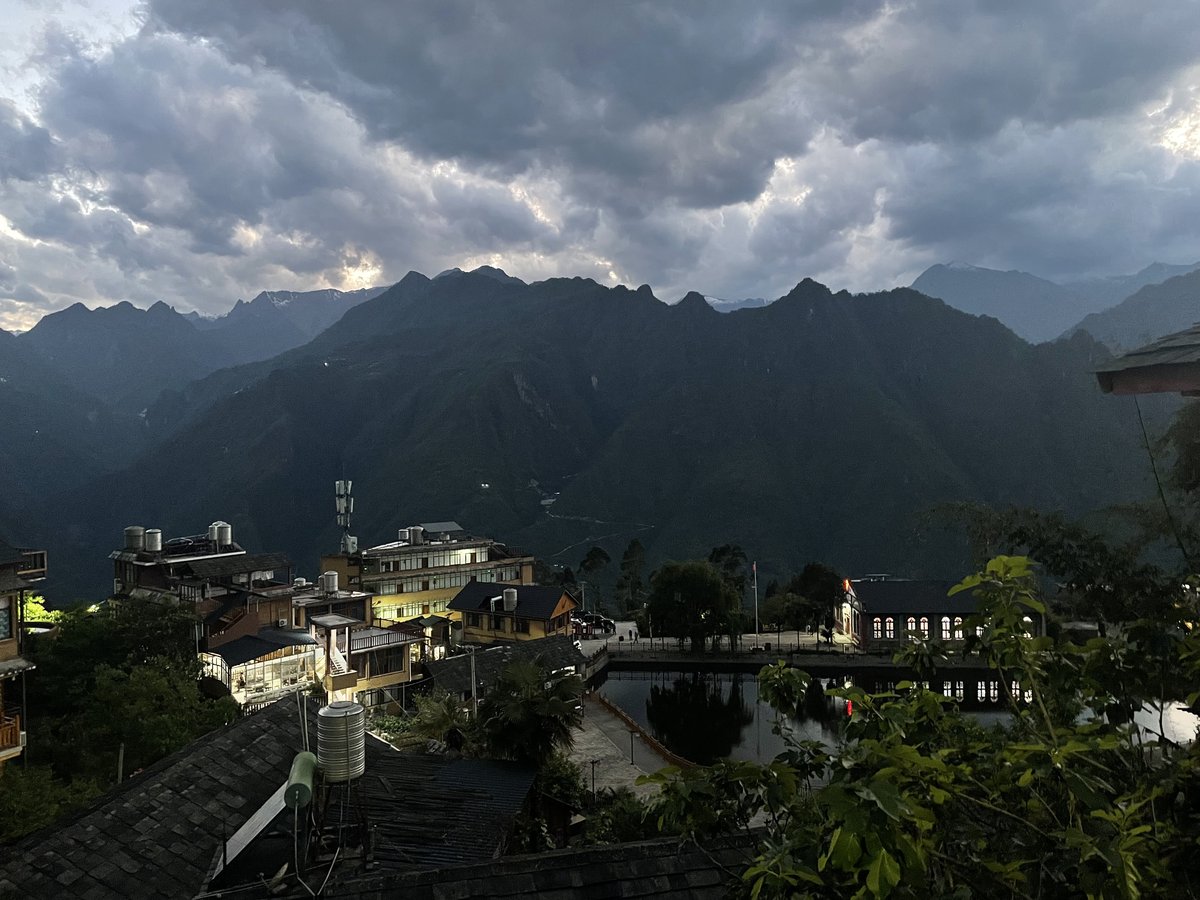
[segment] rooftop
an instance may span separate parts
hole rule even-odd
[[[516,659],[540,660],[541,664],[552,671],[575,667],[585,662],[584,656],[574,645],[572,639],[563,634],[541,639],[489,646],[474,651],[476,678],[485,687],[495,682],[503,668]],[[471,691],[471,653],[466,653],[437,660],[425,660],[424,666],[435,686],[455,694],[465,694]]]
[[[643,897],[652,900],[716,900],[737,895],[739,880],[736,874],[748,865],[753,840],[738,836],[703,848],[671,838],[608,846],[581,848],[507,857],[487,862],[413,873],[372,875],[334,886],[325,892],[325,897],[376,900],[401,896],[409,900],[442,900],[446,898],[538,898],[542,900],[574,900],[581,897]]]
[[[447,605],[450,610],[466,612],[491,612],[491,600],[502,597],[504,589],[514,589],[517,593],[517,607],[515,613],[509,613],[524,618],[542,620],[550,619],[566,591],[562,586],[516,585],[472,580]],[[498,601],[496,612],[502,612],[502,605]]]
[[[1172,334],[1120,356],[1095,372],[1102,392],[1118,394],[1137,394],[1163,392],[1179,392],[1190,395],[1200,391],[1200,323],[1186,330]]]
[[[294,754],[300,749],[296,701],[290,697],[200,739],[104,794],[89,808],[6,847],[0,858],[0,896],[35,898],[77,897],[92,900],[137,896],[190,897],[197,891],[221,842],[222,830],[232,834],[285,780]]]
[[[862,606],[864,615],[880,614],[960,614],[973,612],[976,605],[975,600],[968,591],[951,597],[948,592],[956,582],[924,580],[888,579],[877,580],[851,581],[852,587]]]

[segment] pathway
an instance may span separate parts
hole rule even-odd
[[[587,789],[592,789],[592,777],[594,772],[596,790],[624,787],[643,798],[657,794],[658,788],[652,785],[636,785],[636,779],[643,774],[653,773],[669,764],[650,748],[638,735],[634,735],[631,745],[630,732],[622,721],[605,708],[591,695],[584,700],[584,717],[582,727],[575,732],[575,742],[571,754],[572,761],[581,767]]]

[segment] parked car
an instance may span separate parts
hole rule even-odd
[[[598,613],[587,613],[582,616],[582,622],[587,626],[591,627],[593,631],[598,631],[607,634],[613,634],[616,630],[616,623],[612,620]]]

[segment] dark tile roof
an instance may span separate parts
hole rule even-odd
[[[537,620],[549,620],[566,590],[561,586],[515,585],[473,580],[467,583],[449,604],[448,609],[465,612],[491,611],[491,599],[502,595],[504,590],[510,588],[517,590],[517,608],[515,614],[520,617]],[[502,604],[497,601],[497,612],[502,611]]]
[[[12,547],[2,540],[0,540],[0,566],[20,565],[24,559],[20,551]]]
[[[0,592],[11,592],[20,590],[31,586],[29,582],[12,571],[0,571]]]
[[[958,614],[963,615],[973,613],[977,604],[970,592],[963,592],[951,597],[947,593],[956,582],[891,579],[892,580],[852,582],[853,589],[862,606],[864,617],[878,615]]]
[[[280,553],[270,553],[266,554],[241,555],[218,558],[195,560],[186,564],[191,574],[195,577],[203,579],[217,578],[260,571],[269,571],[281,569],[290,569],[292,565],[288,555]]]
[[[395,874],[491,860],[503,852],[515,819],[525,807],[536,778],[535,768],[517,763],[400,752],[372,736],[367,736],[365,774],[357,781],[372,837],[369,868],[353,856],[333,866],[321,866],[323,878],[327,872],[329,889],[387,872]],[[286,862],[291,870],[294,850],[289,835],[293,826],[293,811],[285,809],[262,829],[259,836],[206,888],[212,891],[228,890],[243,885],[256,885],[260,873],[276,873]],[[349,805],[342,809],[346,794],[332,791],[327,821],[354,821],[357,817]],[[310,896],[289,877],[290,890],[284,896]],[[318,723],[312,722],[310,733],[315,735]]]
[[[1168,335],[1146,345],[1119,356],[1096,370],[1096,376],[1102,390],[1107,393],[1144,393],[1159,390],[1195,390],[1200,384],[1200,323],[1188,329]],[[1138,375],[1147,375],[1163,381],[1155,386],[1137,383]]]
[[[467,898],[537,898],[541,900],[576,900],[580,898],[641,897],[663,900],[715,900],[737,894],[738,878],[749,862],[752,842],[745,838],[726,840],[702,849],[674,838],[507,857],[484,863],[406,874],[377,873],[330,885],[324,897],[364,900],[404,897],[408,900],[463,900]]]
[[[514,659],[539,659],[551,671],[582,665],[586,660],[569,637],[560,635],[540,639],[492,646],[474,651],[476,676],[484,691],[494,683],[505,666]],[[471,689],[471,654],[465,653],[438,660],[427,660],[424,665],[435,687],[457,694],[469,693]]]
[[[190,744],[102,796],[87,810],[33,834],[0,851],[0,897],[43,898],[79,897],[94,900],[105,898],[190,897],[196,893],[220,845],[223,828],[230,835],[285,781],[293,757],[300,745],[295,699],[287,698]]]

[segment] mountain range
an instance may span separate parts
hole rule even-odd
[[[26,491],[14,514],[53,555],[58,591],[69,600],[102,596],[109,575],[106,558],[128,523],[162,528],[168,537],[198,531],[217,518],[229,521],[243,546],[291,553],[302,575],[315,574],[316,556],[337,546],[331,490],[337,477],[356,480],[355,532],[364,546],[393,539],[397,528],[419,521],[450,519],[571,566],[596,542],[616,557],[633,536],[642,540],[652,561],[705,554],[716,545],[735,541],[758,559],[764,576],[819,559],[846,570],[959,575],[959,548],[919,536],[920,513],[936,502],[969,499],[1083,511],[1148,495],[1148,471],[1131,401],[1099,394],[1090,371],[1110,354],[1087,333],[1033,347],[993,319],[968,315],[908,288],[856,296],[806,280],[769,305],[720,314],[697,292],[670,306],[645,286],[632,290],[575,278],[526,284],[495,269],[427,278],[414,271],[390,289],[356,304],[312,340],[269,359],[225,368],[160,394],[139,417],[143,443],[134,453],[119,441],[59,491]],[[3,479],[20,480],[35,461],[18,458]],[[68,420],[88,419],[86,403],[72,399]],[[96,441],[110,422],[97,413]]]
[[[160,300],[144,311],[125,301],[109,308],[90,309],[79,303],[45,316],[31,329],[16,338],[53,367],[64,380],[80,392],[101,400],[117,411],[138,414],[164,391],[179,388],[218,369],[268,358],[305,343],[330,326],[348,309],[382,292],[383,287],[356,291],[262,292],[250,302],[239,300],[229,312],[216,319],[182,315]]]
[[[936,297],[965,312],[994,317],[1031,343],[1052,340],[1083,328],[1114,349],[1128,349],[1146,341],[1138,336],[1162,328],[1148,340],[1187,327],[1200,316],[1200,294],[1192,294],[1190,305],[1179,295],[1155,308],[1157,293],[1117,313],[1139,290],[1200,270],[1200,263],[1184,266],[1155,263],[1133,274],[1069,282],[1060,284],[1026,272],[997,270],[962,264],[937,264],[924,271],[910,286],[915,290]]]

